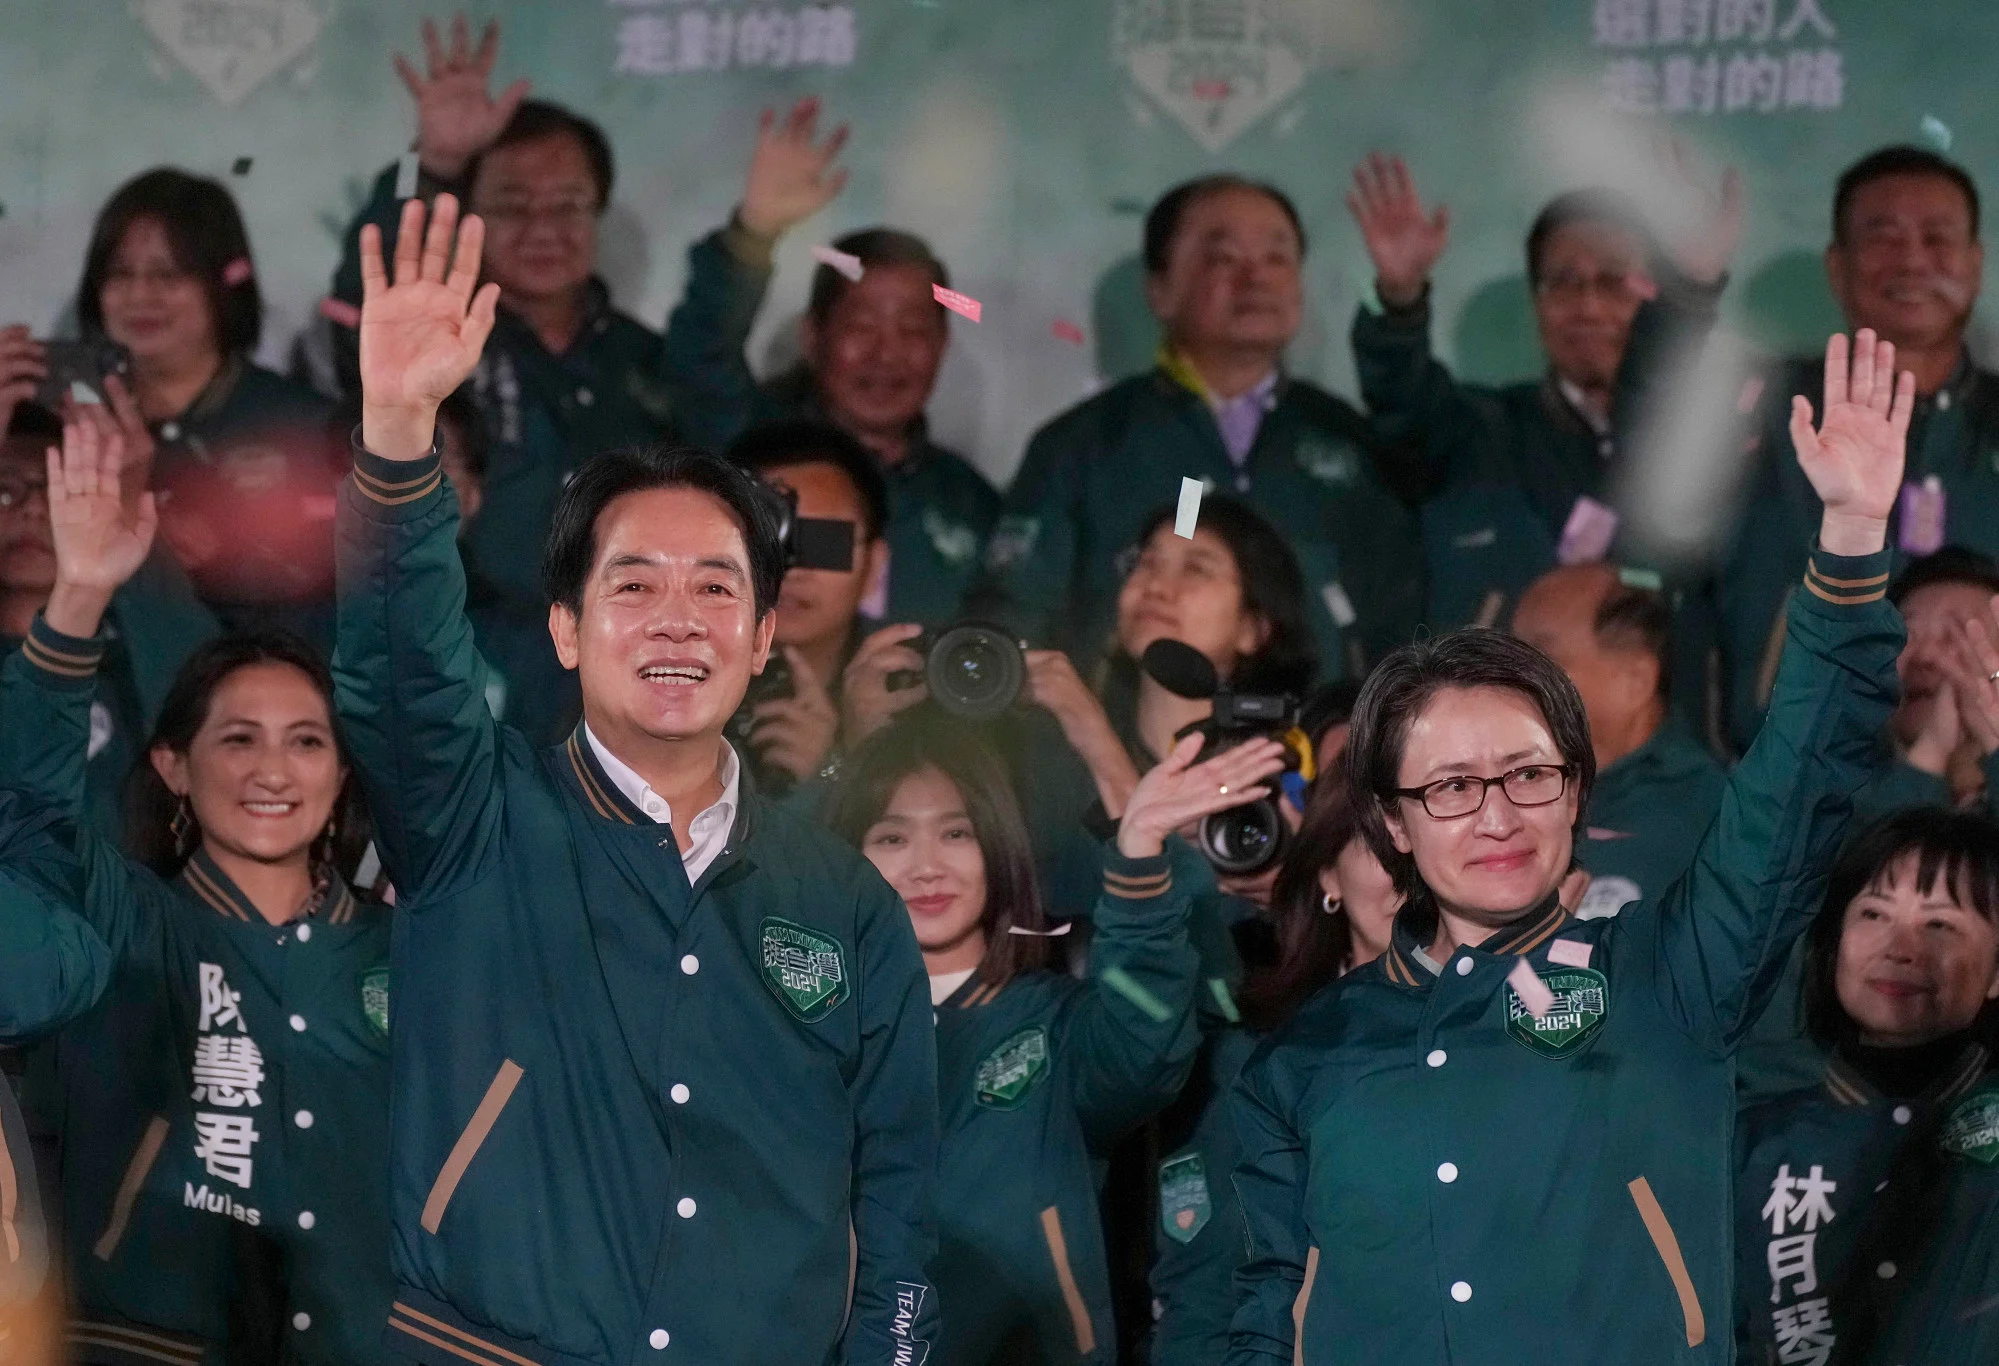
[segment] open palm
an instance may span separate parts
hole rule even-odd
[[[146,491],[128,500],[122,489],[121,476],[129,454],[116,422],[98,405],[78,405],[65,420],[62,450],[48,450],[48,493],[52,538],[61,581],[72,586],[110,593],[128,581],[147,558],[159,523],[153,494]]]
[[[527,80],[516,81],[496,98],[487,89],[497,54],[499,31],[497,22],[489,23],[476,50],[471,49],[467,21],[462,13],[453,19],[450,48],[444,46],[433,23],[426,19],[421,28],[427,56],[427,72],[420,75],[408,60],[397,54],[393,64],[418,107],[418,150],[423,165],[435,175],[455,179],[470,159],[487,149],[497,138],[529,90]]]
[[[844,124],[817,142],[818,99],[800,99],[780,124],[771,110],[764,111],[740,210],[743,226],[764,237],[776,236],[819,211],[842,191],[848,172],[832,167],[849,134]]]
[[[1382,286],[1398,301],[1417,294],[1448,244],[1449,212],[1440,204],[1431,212],[1426,212],[1403,159],[1374,153],[1354,171],[1353,187],[1345,200],[1362,233],[1364,242]]]
[[[435,410],[472,372],[494,323],[499,289],[496,283],[477,287],[484,223],[475,215],[458,222],[458,204],[451,195],[438,196],[425,231],[426,206],[416,198],[405,203],[398,231],[393,282],[383,266],[380,231],[372,224],[363,228],[361,242],[363,297],[360,326],[360,366],[365,408],[380,412],[419,415],[426,424]]]
[[[1851,347],[1842,333],[1828,340],[1824,365],[1824,412],[1815,432],[1811,404],[1802,396],[1794,397],[1790,428],[1799,463],[1823,503],[1827,516],[1885,522],[1893,507],[1902,479],[1906,439],[1913,408],[1915,387],[1912,373],[1895,374],[1895,347],[1868,329],[1859,330]]]

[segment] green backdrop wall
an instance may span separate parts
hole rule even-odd
[[[1350,166],[1371,147],[1396,149],[1455,211],[1453,246],[1438,276],[1439,347],[1470,376],[1507,379],[1538,369],[1518,260],[1524,227],[1546,195],[1583,179],[1648,179],[1632,149],[1664,126],[1748,177],[1752,215],[1731,298],[1736,323],[1765,346],[1809,346],[1836,320],[1818,268],[1831,181],[1841,165],[1884,140],[1943,140],[1989,186],[1995,166],[1988,74],[1999,51],[1999,7],[1960,0],[1104,0],[508,0],[472,9],[503,24],[500,70],[603,121],[620,155],[619,187],[605,233],[607,270],[622,305],[657,325],[677,295],[686,243],[724,218],[736,197],[758,108],[816,91],[854,130],[846,195],[788,242],[755,348],[765,366],[785,355],[815,241],[884,220],[928,235],[985,311],[983,324],[959,323],[936,409],[941,432],[1004,480],[1032,427],[1100,382],[1144,363],[1153,343],[1135,264],[1139,214],[1162,187],[1222,167],[1279,180],[1296,195],[1312,236],[1310,318],[1291,359],[1294,369],[1351,393],[1345,327],[1370,272],[1342,202]],[[0,317],[60,328],[94,209],[129,174],[171,162],[227,178],[244,204],[271,313],[266,356],[282,356],[327,285],[338,231],[371,176],[409,144],[413,115],[388,56],[417,51],[421,5],[383,0],[0,0]]]

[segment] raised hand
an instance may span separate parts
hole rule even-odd
[[[78,405],[65,419],[63,448],[47,451],[48,500],[58,576],[44,615],[53,628],[67,635],[92,637],[114,592],[136,572],[150,551],[158,525],[156,500],[149,490],[127,498],[121,486],[128,451],[116,421],[98,405]]]
[[[427,75],[421,75],[400,53],[393,58],[394,67],[416,102],[419,126],[417,147],[422,169],[441,179],[456,180],[470,161],[495,141],[530,88],[527,79],[517,80],[494,98],[487,89],[496,58],[499,33],[497,21],[488,24],[475,51],[470,48],[467,20],[461,12],[452,20],[450,49],[444,48],[434,23],[426,18],[421,27],[427,56]]]
[[[1887,521],[1900,488],[1906,440],[1916,391],[1912,372],[1894,372],[1895,347],[1865,327],[1856,334],[1850,351],[1846,335],[1836,334],[1828,340],[1824,365],[1824,414],[1815,432],[1812,405],[1801,394],[1793,399],[1790,432],[1800,465],[1824,505],[1819,544],[1838,556],[1876,554],[1885,545]]]
[[[1356,168],[1346,202],[1360,229],[1377,274],[1377,291],[1385,304],[1404,306],[1415,303],[1448,243],[1449,210],[1441,204],[1426,214],[1405,162],[1400,158],[1373,153]]]
[[[1210,814],[1247,804],[1269,794],[1272,788],[1261,784],[1283,769],[1283,746],[1274,740],[1258,740],[1231,747],[1205,761],[1195,764],[1205,739],[1197,734],[1184,737],[1166,757],[1142,777],[1126,805],[1115,839],[1120,853],[1129,858],[1151,857],[1163,852],[1165,836]]]
[[[1932,710],[1940,713],[1950,701],[1950,713],[1964,734],[1974,740],[1985,757],[1999,751],[1999,597],[1988,603],[1986,614],[1950,623],[1936,659],[1952,687],[1938,691]],[[1910,745],[1911,762],[1932,772],[1944,772],[1944,768],[1918,762],[1914,755],[1917,745]],[[1942,753],[1946,761],[1954,750],[1954,745]]]
[[[821,769],[837,738],[841,717],[826,687],[800,652],[788,645],[782,649],[792,672],[793,695],[761,702],[754,709],[750,745],[762,761],[802,781]]]
[[[738,217],[743,227],[758,236],[773,238],[820,210],[840,193],[847,180],[847,170],[832,165],[848,138],[848,127],[840,125],[821,142],[815,142],[820,104],[817,98],[805,98],[796,103],[780,124],[772,110],[762,112],[757,141]]]
[[[924,657],[910,645],[923,632],[920,624],[900,623],[881,628],[864,638],[843,672],[841,701],[844,739],[850,750],[892,721],[896,715],[928,697],[927,686],[919,681],[913,687],[894,689],[887,687],[890,674],[914,673],[920,681],[925,665]]]
[[[484,226],[475,214],[458,221],[458,202],[447,194],[438,196],[425,229],[426,207],[418,198],[405,202],[398,230],[393,283],[384,268],[379,228],[364,225],[360,238],[363,303],[359,330],[363,443],[370,452],[389,459],[418,459],[429,451],[437,406],[471,374],[494,324],[499,285],[477,285]]]
[[[1667,168],[1689,210],[1675,227],[1665,233],[1661,248],[1681,275],[1700,284],[1715,284],[1724,275],[1740,243],[1744,220],[1743,184],[1739,173],[1733,166],[1724,170],[1718,185],[1711,186],[1701,175],[1685,142],[1673,138],[1666,146]]]

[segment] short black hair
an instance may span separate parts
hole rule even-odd
[[[1807,1034],[1824,1048],[1835,1048],[1854,1041],[1859,1031],[1838,1000],[1836,982],[1839,951],[1848,906],[1865,891],[1878,886],[1895,863],[1911,854],[1916,856],[1916,886],[1926,895],[1941,883],[1959,904],[1999,924],[1999,825],[1980,811],[1918,806],[1898,812],[1857,834],[1840,854],[1829,875],[1820,912],[1807,934],[1800,1007]],[[1996,1012],[1989,1002],[1984,1012],[1988,1022]]]
[[[1620,577],[1600,601],[1593,619],[1593,632],[1598,643],[1614,649],[1631,650],[1650,655],[1657,662],[1657,695],[1663,699],[1669,696],[1671,665],[1673,611],[1664,592],[1627,582]]]
[[[1600,224],[1632,232],[1644,243],[1648,258],[1657,254],[1654,239],[1636,205],[1620,193],[1606,188],[1590,187],[1566,192],[1549,201],[1538,214],[1530,227],[1525,246],[1528,282],[1538,286],[1542,276],[1542,264],[1550,239],[1560,229],[1578,223]]]
[[[93,227],[75,302],[76,317],[87,335],[104,334],[102,295],[113,259],[131,227],[142,218],[160,222],[177,268],[197,278],[208,301],[219,350],[226,356],[252,353],[260,339],[263,310],[260,288],[254,271],[231,282],[231,265],[252,260],[246,229],[234,198],[222,182],[162,166],[145,172],[122,185],[101,208]]]
[[[923,239],[909,232],[878,225],[846,234],[831,244],[834,249],[857,258],[863,268],[913,266],[923,269],[933,285],[950,288],[950,276],[946,266]],[[817,266],[811,278],[806,312],[815,324],[824,324],[854,283],[834,268],[823,263]],[[935,305],[939,318],[946,317],[946,310],[939,304]]]
[[[1295,204],[1285,192],[1273,184],[1231,173],[1217,173],[1182,182],[1165,192],[1151,207],[1144,219],[1142,257],[1147,275],[1162,275],[1169,265],[1174,241],[1189,210],[1203,199],[1232,190],[1245,190],[1265,196],[1275,203],[1287,217],[1298,239],[1300,257],[1304,257],[1307,246],[1307,235]]]
[[[1566,673],[1538,648],[1507,633],[1475,626],[1420,640],[1393,650],[1371,672],[1356,704],[1346,757],[1354,808],[1369,845],[1413,909],[1433,918],[1436,905],[1411,856],[1396,849],[1385,816],[1401,787],[1400,764],[1410,726],[1438,691],[1448,688],[1498,687],[1523,695],[1537,706],[1564,761],[1571,769],[1571,788],[1577,796],[1576,835],[1580,835],[1597,771],[1587,717],[1578,692]]]
[[[561,494],[553,514],[543,560],[544,589],[550,601],[580,615],[582,590],[594,564],[597,549],[596,520],[611,502],[625,494],[656,489],[692,489],[712,496],[725,505],[742,533],[748,554],[755,615],[760,620],[774,608],[784,570],[775,499],[745,471],[717,454],[693,448],[641,447],[610,451],[579,465]]]
[[[1922,589],[1940,584],[1966,584],[1999,596],[1999,563],[1982,553],[1960,545],[1947,545],[1927,556],[1912,560],[1888,589],[1888,600],[1899,609],[1909,596]]]
[[[732,443],[726,453],[729,459],[760,478],[773,470],[812,464],[825,464],[838,468],[854,487],[863,509],[863,540],[873,540],[884,535],[888,517],[888,485],[877,457],[856,438],[836,425],[818,419],[798,418],[762,423],[747,430]]]
[[[464,468],[472,477],[483,481],[490,461],[490,433],[484,417],[470,391],[469,386],[462,385],[443,400],[437,411],[438,420],[450,428],[456,437]]]
[[[600,214],[608,207],[615,182],[615,163],[609,138],[597,123],[554,102],[529,99],[522,101],[496,139],[467,167],[463,182],[468,191],[476,182],[478,169],[484,157],[499,149],[555,136],[566,136],[576,139],[584,153],[597,194],[596,210]]]
[[[1845,243],[1846,216],[1852,200],[1868,184],[1894,176],[1933,176],[1951,182],[1966,200],[1971,238],[1977,238],[1981,219],[1980,197],[1974,180],[1963,167],[1932,150],[1903,144],[1884,147],[1869,153],[1843,171],[1837,180],[1832,207],[1832,236],[1836,243]]]

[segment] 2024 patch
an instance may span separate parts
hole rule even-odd
[[[388,1037],[390,1026],[390,970],[388,964],[380,964],[365,971],[361,977],[360,992],[362,1011],[370,1026],[383,1038]]]
[[[1009,1110],[1019,1108],[1035,1085],[1047,1072],[1050,1060],[1048,1037],[1044,1029],[1037,1025],[1016,1032],[991,1050],[979,1063],[975,1071],[975,1101],[986,1108]]]
[[[1608,986],[1606,977],[1596,969],[1563,967],[1539,975],[1553,996],[1549,1010],[1537,1020],[1509,984],[1505,993],[1508,1030],[1518,1042],[1542,1056],[1559,1059],[1574,1055],[1586,1046],[1602,1026],[1608,1007]]]
[[[1954,1108],[1939,1135],[1939,1143],[1945,1150],[1989,1166],[1999,1163],[1999,1083],[1989,1083],[1963,1100]]]
[[[801,1022],[814,1023],[832,1012],[852,994],[841,943],[822,932],[775,917],[766,917],[761,924],[761,965],[766,984],[781,1003]]]

